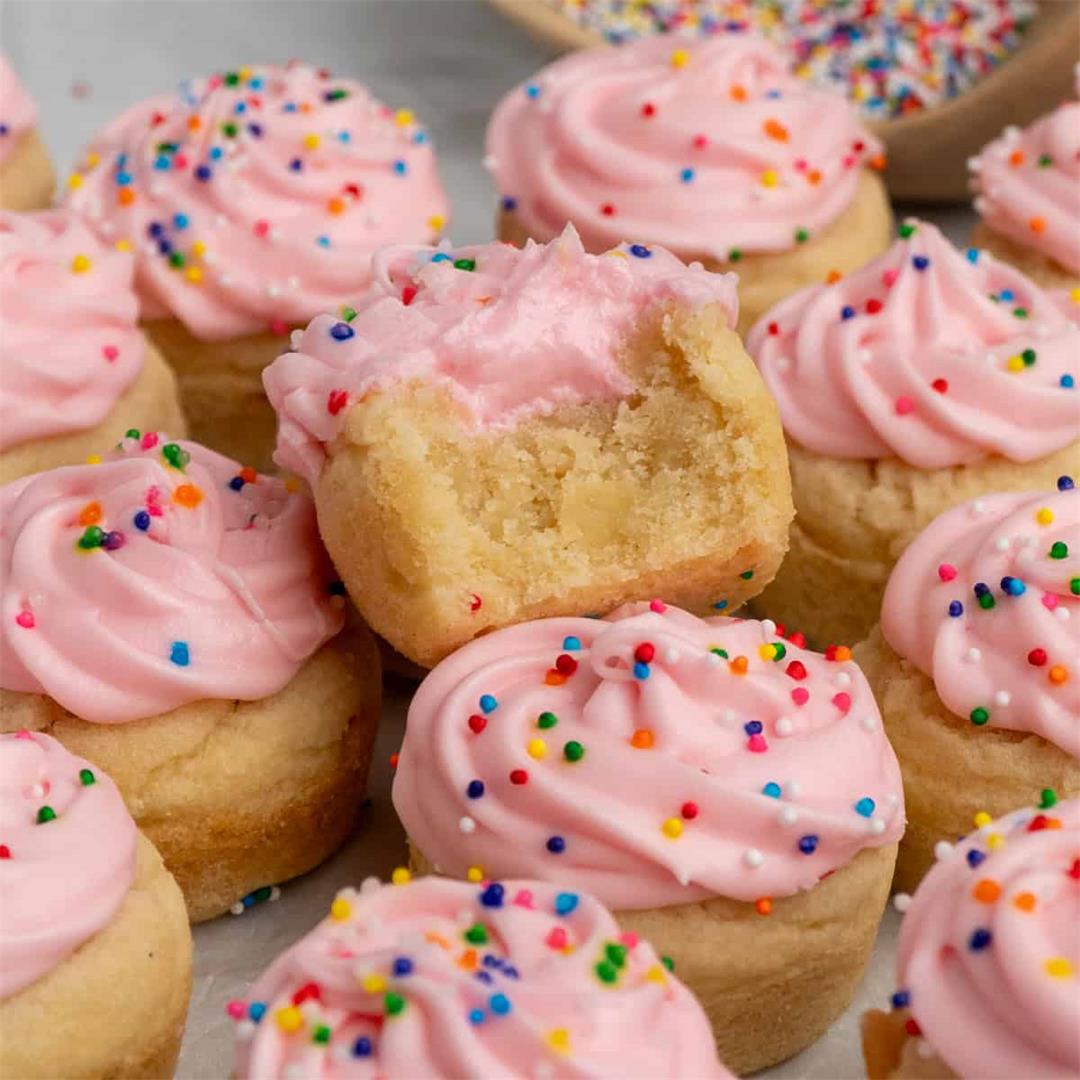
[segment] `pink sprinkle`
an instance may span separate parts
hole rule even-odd
[[[244,1018],[246,1014],[246,1008],[243,1002],[238,1000],[230,1000],[226,1006],[226,1012],[233,1020],[240,1020]]]
[[[808,166],[807,160],[800,158],[794,161],[794,167],[796,170],[801,172],[806,170]]]
[[[28,729],[23,728],[18,730],[15,734],[15,739],[32,740],[32,736]]]
[[[908,415],[914,411],[915,405],[911,398],[906,396],[901,396],[896,399],[895,404],[895,409],[898,415]]]
[[[24,609],[19,612],[15,619],[17,625],[25,629],[32,629],[35,625],[35,618],[30,610]]]
[[[140,439],[140,447],[145,450],[154,448],[158,443],[159,439],[157,433],[153,432],[148,432]]]
[[[1053,611],[1058,606],[1059,600],[1058,595],[1047,593],[1042,596],[1042,603],[1047,609]]]
[[[846,155],[843,159],[843,164],[844,168],[852,168],[857,162],[855,155]]]
[[[798,687],[791,691],[791,697],[794,703],[798,706],[804,706],[810,697],[809,692],[805,687]]]
[[[845,692],[839,692],[832,699],[832,703],[843,713],[847,713],[851,706],[851,699],[849,694]]]
[[[189,162],[187,156],[182,153],[176,153],[172,159],[172,168],[175,170],[181,170],[187,167]]]
[[[747,749],[754,753],[762,753],[767,751],[768,747],[765,738],[761,733],[750,735],[747,741]]]
[[[635,948],[639,942],[639,938],[636,933],[629,931],[625,931],[620,934],[619,941],[631,950]]]
[[[527,889],[520,889],[516,894],[513,901],[515,905],[528,909],[533,908],[533,895],[531,891]]]
[[[279,318],[270,319],[269,328],[271,333],[277,336],[284,336],[288,331],[288,326],[284,320]]]
[[[110,362],[114,362],[117,359],[119,352],[117,347],[113,345],[107,345],[103,347],[102,352],[105,359]]]
[[[270,226],[268,221],[264,219],[259,219],[254,223],[253,228],[254,234],[259,237],[266,237],[269,232]]]
[[[947,563],[943,563],[938,566],[938,573],[939,579],[943,582],[949,582],[955,579],[958,572],[955,566]]]
[[[649,603],[650,610],[656,613],[664,613],[667,608],[666,604],[660,599],[654,599]]]
[[[565,947],[567,943],[567,934],[565,929],[561,927],[554,927],[548,934],[545,940],[547,945],[554,949],[561,949]]]
[[[889,269],[884,272],[882,276],[882,282],[885,288],[891,288],[897,279],[898,273],[895,269]]]

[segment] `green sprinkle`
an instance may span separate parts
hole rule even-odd
[[[984,593],[978,597],[979,606],[984,610],[992,610],[995,606],[995,601],[993,596],[989,593]]]
[[[137,429],[132,428],[127,430],[124,437],[130,439],[139,439],[141,436],[141,432]]]
[[[1053,162],[1051,155],[1044,153],[1038,157],[1038,166],[1041,168],[1045,168],[1051,166]]]
[[[1047,809],[1052,808],[1058,801],[1056,793],[1053,789],[1047,788],[1041,791],[1039,804],[1040,808]]]
[[[190,454],[176,443],[166,443],[162,449],[162,455],[168,464],[174,468],[182,470],[190,460]]]
[[[714,654],[724,659],[728,659],[729,655],[727,651],[721,648],[717,647],[711,647],[709,651]]]
[[[239,83],[239,75],[235,72],[229,72],[224,75],[223,80],[226,86],[233,87],[237,86]]]
[[[581,760],[585,753],[585,748],[581,743],[575,740],[570,740],[564,746],[563,751],[565,759],[570,762],[577,762]]]
[[[388,992],[384,997],[384,1008],[386,1013],[391,1016],[396,1016],[404,1011],[406,1003],[404,998],[400,995],[394,992]]]
[[[92,550],[101,546],[103,542],[105,534],[103,530],[97,526],[88,526],[80,537],[77,542],[77,547],[83,550]]]
[[[330,91],[325,95],[326,100],[331,101],[336,101],[344,99],[348,96],[348,92],[342,88],[337,88]]]
[[[800,244],[806,242],[809,238],[810,234],[808,230],[805,228],[800,227],[795,230],[794,237],[795,241]]]
[[[556,715],[549,711],[545,711],[539,715],[537,722],[537,726],[542,729],[549,729],[555,727],[558,721]]]
[[[735,263],[740,261],[742,257],[742,253],[740,249],[736,248],[732,248],[728,254],[728,262]]]
[[[988,723],[990,716],[989,711],[985,708],[980,706],[972,710],[970,714],[970,719],[972,723],[978,726],[982,726]]]
[[[777,641],[772,643],[774,650],[773,662],[777,662],[785,658],[786,654],[786,646],[781,642]]]
[[[96,783],[96,778],[93,772],[88,767],[80,770],[79,776],[82,786],[91,786]]]
[[[222,133],[229,138],[233,138],[237,135],[238,129],[236,124],[232,122],[224,122],[221,127]]]
[[[357,312],[355,308],[346,305],[341,308],[340,314],[342,321],[351,322],[356,318]]]
[[[900,237],[906,239],[912,236],[916,231],[916,226],[909,223],[904,223],[899,226],[898,232]]]
[[[52,807],[45,805],[40,808],[36,817],[37,824],[43,824],[55,820],[57,816],[56,812]]]
[[[752,580],[754,573],[754,569],[750,569],[743,572],[739,575],[741,579],[746,580]]]
[[[457,269],[467,271],[474,271],[476,263],[474,259],[468,258],[461,258],[453,261],[453,266]]]
[[[185,260],[183,253],[174,250],[169,256],[169,264],[174,268],[180,268],[184,266]]]
[[[1080,577],[1073,577],[1070,581],[1070,592],[1074,595],[1080,596]]]
[[[663,954],[660,958],[662,965],[670,972],[674,972],[675,968],[675,961],[669,956]]]
[[[1022,351],[1021,356],[1025,365],[1028,366],[1033,366],[1036,361],[1036,353],[1034,349],[1030,348],[1027,348]]]
[[[1026,308],[1019,307],[1012,310],[1013,316],[1019,319],[1026,319],[1028,316],[1028,312]]]
[[[609,960],[603,960],[596,964],[594,970],[598,978],[603,982],[608,984],[612,984],[616,982],[618,977],[618,969]]]
[[[1067,544],[1061,541],[1055,541],[1052,545],[1049,552],[1049,557],[1056,560],[1065,559],[1068,555],[1068,548]]]
[[[475,923],[466,930],[464,934],[465,939],[473,944],[486,944],[488,941],[488,934],[486,929],[482,923]]]
[[[314,1027],[312,1037],[314,1043],[324,1045],[330,1043],[331,1033],[331,1029],[326,1024],[319,1024]]]
[[[617,968],[622,969],[626,963],[627,950],[626,946],[612,942],[605,945],[605,956],[607,960]]]

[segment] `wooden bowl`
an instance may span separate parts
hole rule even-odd
[[[886,144],[888,161],[885,179],[894,199],[921,201],[966,201],[969,197],[967,161],[1009,124],[1025,125],[1073,94],[1074,67],[1080,57],[1080,3],[1075,0],[1043,0],[1016,53],[961,95],[918,113],[867,124]],[[561,52],[604,43],[602,37],[582,27],[542,0],[489,0],[492,5],[542,43]]]

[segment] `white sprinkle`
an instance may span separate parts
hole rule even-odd
[[[1010,542],[1007,537],[999,537],[994,542],[995,549],[999,552],[1005,552],[1009,550]]]
[[[933,850],[935,858],[940,861],[948,858],[952,856],[954,852],[954,848],[952,844],[943,840],[936,843]]]
[[[221,275],[218,279],[218,284],[223,288],[229,288],[233,285],[233,280],[230,275]]]
[[[705,653],[705,658],[707,662],[715,666],[720,664],[722,659],[718,654],[709,651]]]
[[[774,728],[775,734],[779,737],[786,737],[792,734],[794,726],[792,720],[787,717],[779,717],[775,722]]]
[[[1005,707],[1009,705],[1011,701],[1011,695],[1008,691],[1000,690],[995,692],[993,700],[996,706]]]
[[[895,792],[891,792],[886,796],[886,800],[891,807],[897,807],[900,803],[900,795]]]
[[[704,266],[702,262],[696,260],[688,264],[688,268],[692,271],[700,271],[704,270]]]
[[[459,821],[459,829],[464,835],[472,834],[476,828],[476,820],[466,814]]]
[[[1072,617],[1069,609],[1060,605],[1054,610],[1054,614],[1057,619],[1062,622],[1066,622]]]
[[[485,155],[482,160],[482,164],[485,170],[492,172],[497,168],[497,158],[493,155]]]
[[[763,640],[767,640],[776,634],[776,624],[773,620],[767,619],[763,619],[760,624]]]
[[[865,714],[861,717],[860,722],[861,726],[867,731],[874,731],[877,727],[877,719],[871,714]]]
[[[795,808],[789,805],[785,805],[781,809],[778,816],[779,824],[789,827],[794,825],[798,820],[798,813]]]
[[[763,864],[764,858],[761,852],[755,848],[750,848],[745,851],[743,855],[743,861],[746,866],[751,869],[757,869]]]
[[[893,906],[899,913],[903,914],[909,908],[912,898],[910,894],[904,893],[896,893],[893,897]]]
[[[272,886],[269,898],[269,902],[275,902],[280,899],[281,891],[278,886]]]
[[[775,361],[775,365],[778,371],[783,372],[787,372],[791,367],[791,359],[786,356],[778,356]]]
[[[235,916],[239,916],[243,914],[245,910],[244,905],[240,902],[235,902],[229,909],[231,914]]]
[[[974,664],[980,662],[981,658],[981,651],[976,647],[971,647],[964,653],[964,660],[969,663]]]
[[[247,1041],[253,1037],[257,1026],[249,1019],[245,1018],[237,1023],[234,1030],[238,1040]]]
[[[981,196],[978,196],[974,201],[974,207],[977,213],[983,215],[988,208],[987,200]]]
[[[864,348],[857,350],[856,357],[858,361],[864,364],[871,362],[873,359],[873,353],[870,349]]]
[[[880,835],[884,833],[886,828],[886,823],[881,818],[871,818],[867,820],[867,828],[869,833],[873,835]]]
[[[789,797],[796,798],[802,794],[802,786],[800,782],[796,780],[792,780],[783,786],[783,787]]]
[[[272,299],[280,297],[281,291],[280,287],[276,283],[272,283],[267,285],[265,290],[268,297]]]
[[[688,886],[690,882],[689,874],[684,870],[680,870],[675,873],[677,882],[684,887]]]
[[[730,708],[725,708],[721,713],[721,720],[723,724],[730,726],[735,725],[737,721],[736,713]]]
[[[363,896],[368,895],[376,891],[382,886],[379,878],[375,876],[370,876],[364,879],[360,887],[360,894]]]
[[[294,329],[290,334],[290,346],[293,351],[298,351],[300,347],[301,341],[304,333],[302,329]]]
[[[916,1041],[916,1052],[919,1057],[927,1060],[936,1056],[933,1048],[928,1040],[921,1038]]]
[[[979,516],[986,512],[986,504],[984,500],[980,499],[975,499],[970,506],[970,511],[972,515]]]
[[[30,796],[34,799],[41,799],[45,797],[47,790],[45,786],[41,783],[35,783],[30,788]]]
[[[681,658],[679,651],[673,647],[669,647],[664,650],[663,657],[666,664],[673,665],[679,662]]]
[[[982,168],[982,160],[978,157],[972,157],[967,160],[967,166],[968,170],[974,173],[978,173]]]
[[[836,674],[833,679],[834,686],[835,685],[842,688],[850,687],[852,680],[850,674],[842,671]]]

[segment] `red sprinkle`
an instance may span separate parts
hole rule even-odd
[[[955,579],[958,572],[955,566],[947,563],[943,563],[938,566],[937,571],[939,578],[942,582],[949,582]]]
[[[480,733],[487,727],[487,719],[483,716],[479,714],[472,714],[468,720],[468,727],[476,734]]]
[[[508,777],[513,785],[525,785],[528,781],[528,774],[526,770],[518,768],[511,771]]]
[[[913,1017],[909,1017],[905,1023],[905,1031],[910,1035],[916,1037],[921,1036],[921,1030],[918,1024]]]
[[[396,770],[401,755],[397,752],[391,754],[389,758],[389,762],[391,769]]]
[[[602,214],[605,216],[614,216],[615,212],[615,208],[613,204],[607,203],[602,205],[600,209]]]
[[[769,335],[773,336],[777,336],[780,332],[780,328],[778,323],[774,321],[769,323],[767,328]]]
[[[687,820],[692,820],[698,816],[699,810],[697,804],[691,801],[687,801],[682,806],[680,811],[683,818]]]
[[[563,949],[567,944],[567,937],[566,930],[561,927],[553,927],[547,936],[546,943],[550,947],[554,949]]]
[[[805,666],[800,660],[793,660],[787,666],[785,670],[787,675],[793,679],[800,680],[807,678],[807,671]]]
[[[308,982],[295,991],[292,997],[292,1004],[298,1005],[308,1000],[312,1000],[321,1001],[321,991],[318,985],[313,982]]]
[[[709,141],[707,136],[703,134],[699,134],[693,137],[692,145],[696,149],[703,149],[708,146]]]
[[[1028,825],[1026,831],[1031,832],[1038,831],[1042,831],[1048,828],[1049,822],[1049,818],[1044,814],[1036,814]]]
[[[904,396],[896,398],[895,405],[895,409],[898,415],[907,415],[913,412],[915,408],[914,402],[910,397]]]
[[[406,285],[402,291],[402,302],[404,306],[409,306],[412,302],[417,294],[417,287],[413,285]]]
[[[35,625],[35,620],[32,612],[25,609],[19,612],[15,619],[16,623],[22,628],[27,629],[32,629]]]
[[[805,648],[806,644],[806,640],[805,636],[802,632],[796,631],[788,635],[787,639],[794,645],[800,648]]]
[[[638,645],[635,650],[634,657],[636,661],[647,664],[652,662],[655,656],[655,647],[650,643],[646,642]]]
[[[656,113],[656,108],[654,104],[650,102],[645,102],[641,108],[641,115],[646,118],[652,118]]]
[[[11,859],[11,852],[9,847],[4,844],[0,844],[0,859]]]
[[[556,670],[563,675],[571,675],[575,673],[578,667],[578,661],[567,654],[561,654],[557,659],[555,663]]]
[[[268,235],[270,228],[269,222],[264,219],[260,219],[255,222],[253,226],[253,231],[256,236],[263,238]]]
[[[943,394],[947,392],[949,388],[949,384],[947,380],[943,378],[934,379],[931,384],[932,388],[937,392]]]
[[[759,734],[754,734],[749,736],[747,743],[748,750],[754,753],[762,753],[768,751],[768,745],[763,735]]]
[[[348,395],[344,389],[330,390],[327,403],[327,409],[330,414],[336,416],[347,405]]]
[[[1046,664],[1048,657],[1046,651],[1041,648],[1035,648],[1030,651],[1027,656],[1028,663],[1033,666],[1040,667]]]
[[[271,333],[277,336],[285,336],[288,331],[288,326],[284,320],[279,318],[275,318],[270,321],[269,326]]]
[[[118,348],[114,345],[105,345],[102,350],[102,354],[107,361],[112,362],[116,360],[119,354]]]
[[[1076,858],[1067,872],[1069,876],[1080,881],[1080,858]]]
[[[879,313],[883,306],[882,301],[876,298],[870,298],[866,304],[866,310],[868,314],[874,314]]]

